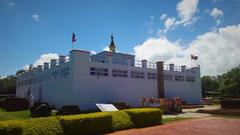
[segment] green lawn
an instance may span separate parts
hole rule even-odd
[[[1,108],[0,109],[0,121],[6,120],[21,119],[26,119],[30,118],[30,111],[28,110],[18,111],[8,112],[4,110]]]
[[[189,117],[190,118],[182,117],[176,117],[172,118],[163,118],[162,121],[163,125],[164,124],[176,121],[184,120],[188,119],[192,119]]]
[[[221,114],[217,115],[218,114],[214,115],[211,116],[215,117],[222,117],[227,118],[240,119],[240,116],[238,115],[219,115]]]

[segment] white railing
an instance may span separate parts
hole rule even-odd
[[[164,70],[169,70],[181,72],[186,71],[190,69],[193,69],[189,67],[184,66],[186,67],[179,66],[168,64],[164,64]]]

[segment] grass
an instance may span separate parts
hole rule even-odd
[[[30,111],[28,110],[18,111],[8,112],[4,110],[1,108],[0,109],[0,121],[7,120],[22,119],[26,119],[30,118]]]
[[[225,115],[219,114],[210,115],[213,117],[218,117],[229,118],[236,119],[240,119],[240,116],[238,115]]]
[[[184,117],[173,117],[171,118],[163,118],[162,120],[162,124],[164,124],[172,122],[184,120],[189,119],[191,119],[191,117],[186,117],[188,118]]]

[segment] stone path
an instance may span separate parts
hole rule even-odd
[[[209,114],[199,113],[195,112],[199,109],[216,109],[220,108],[220,106],[216,106],[216,105],[213,106],[205,105],[204,108],[199,108],[187,109],[183,109],[183,113],[175,115],[163,115],[163,118],[172,118],[179,117],[192,118],[207,117],[212,115]]]
[[[204,117],[202,118],[198,118],[180,121],[174,122],[167,124],[156,126],[144,128],[135,129],[131,129],[122,131],[118,131],[107,135],[240,135],[240,119],[234,119],[215,117]]]

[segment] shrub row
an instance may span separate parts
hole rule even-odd
[[[63,131],[61,127],[60,123],[57,117],[47,117],[43,118],[36,118],[25,120],[19,120],[1,121],[0,124],[0,135],[63,135]]]
[[[29,103],[25,98],[21,98],[11,97],[12,98],[8,98],[3,101],[3,103],[2,108],[8,111],[11,111],[24,110],[28,109],[29,105]]]
[[[154,125],[161,123],[162,116],[162,112],[158,109],[150,108],[142,108],[140,109],[129,109],[121,111],[111,112],[101,112],[86,114],[73,115],[63,116],[52,117],[38,118],[34,118],[26,120],[20,120],[4,121],[0,122],[0,135],[43,135],[41,134],[48,135],[73,135],[77,134],[79,135],[84,134],[82,135],[89,134],[99,134],[108,132],[113,131],[121,130],[136,127],[142,127]]]
[[[22,135],[22,130],[23,130],[21,125],[19,121],[13,120],[9,121],[5,121],[0,123],[0,135]]]
[[[151,125],[154,125],[161,124],[162,118],[162,111],[158,109],[154,108],[141,108],[137,109],[129,109],[124,111],[130,116],[132,123],[133,121],[134,127],[140,128],[139,127],[153,126]]]
[[[112,122],[112,118],[110,114],[98,113],[95,113],[91,114],[86,114],[78,115],[64,116],[60,117],[60,122],[62,126],[64,133],[64,135],[76,135],[95,134],[102,133],[106,132],[111,131]]]

